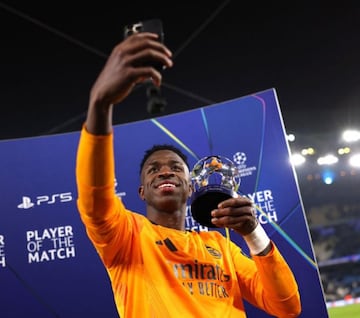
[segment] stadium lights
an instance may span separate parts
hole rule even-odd
[[[299,166],[305,163],[306,159],[304,156],[298,153],[296,153],[292,155],[290,159],[291,163],[295,166]]]
[[[350,142],[355,142],[360,140],[360,131],[356,130],[345,130],[342,135],[344,141],[347,142],[352,143]]]
[[[317,139],[312,136],[300,136],[301,138],[296,138],[296,143],[294,138],[287,134],[287,138],[293,151],[290,158],[290,162],[295,168],[300,177],[299,181],[315,182],[319,181],[327,186],[331,186],[344,178],[352,178],[352,180],[359,180],[360,174],[360,130],[353,130],[347,129],[342,134],[341,139],[336,140],[328,135],[324,136],[319,135]],[[300,141],[302,137],[307,144],[307,147],[302,147]],[[330,150],[329,153],[326,149]]]
[[[293,134],[287,134],[287,136],[286,137],[289,142],[294,142],[295,140],[295,135]]]
[[[335,175],[333,171],[329,170],[325,170],[322,174],[322,179],[325,184],[329,185],[333,183],[334,181]]]
[[[338,154],[341,155],[349,154],[351,151],[352,150],[348,147],[342,147],[344,148],[339,148],[338,150]]]
[[[356,154],[355,154],[350,157],[349,161],[349,165],[356,168],[360,168],[360,153]]]
[[[332,165],[338,162],[339,158],[331,154],[328,154],[328,155],[321,157],[320,156],[317,160],[318,165]]]
[[[309,148],[305,148],[301,150],[301,154],[305,156],[310,155],[314,155],[315,153],[315,149],[311,147],[307,147]]]

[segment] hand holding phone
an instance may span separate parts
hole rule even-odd
[[[159,42],[164,43],[164,35],[162,21],[159,19],[153,19],[149,20],[141,21],[136,23],[125,26],[124,31],[124,39],[130,36],[135,33],[145,32],[154,33],[158,35]],[[160,88],[155,86],[151,81],[148,83],[146,93],[148,98],[147,109],[148,113],[153,114],[159,113],[163,112],[167,103],[165,99],[161,94]],[[160,72],[164,69],[164,65],[155,62],[150,64]]]
[[[137,33],[144,32],[154,33],[158,35],[158,38],[159,42],[164,43],[164,35],[162,21],[159,19],[150,19],[152,20],[148,20],[142,21],[132,24],[125,26],[124,31],[124,38],[126,38],[133,34]],[[153,63],[149,64],[151,65],[155,68],[160,72],[162,71],[164,67],[162,64],[158,63]]]

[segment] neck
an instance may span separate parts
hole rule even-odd
[[[183,231],[185,230],[185,223],[186,209],[177,211],[171,213],[152,209],[148,207],[147,212],[147,216],[150,221],[158,225]]]

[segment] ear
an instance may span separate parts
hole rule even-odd
[[[189,185],[189,190],[188,197],[190,198],[192,196],[193,190],[193,186],[191,182]]]
[[[144,190],[144,186],[142,185],[140,185],[138,189],[138,193],[140,198],[141,198],[141,200],[145,201]]]

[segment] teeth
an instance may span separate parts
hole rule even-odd
[[[170,187],[175,187],[175,185],[169,183],[165,183],[165,184],[160,185],[159,188]]]

